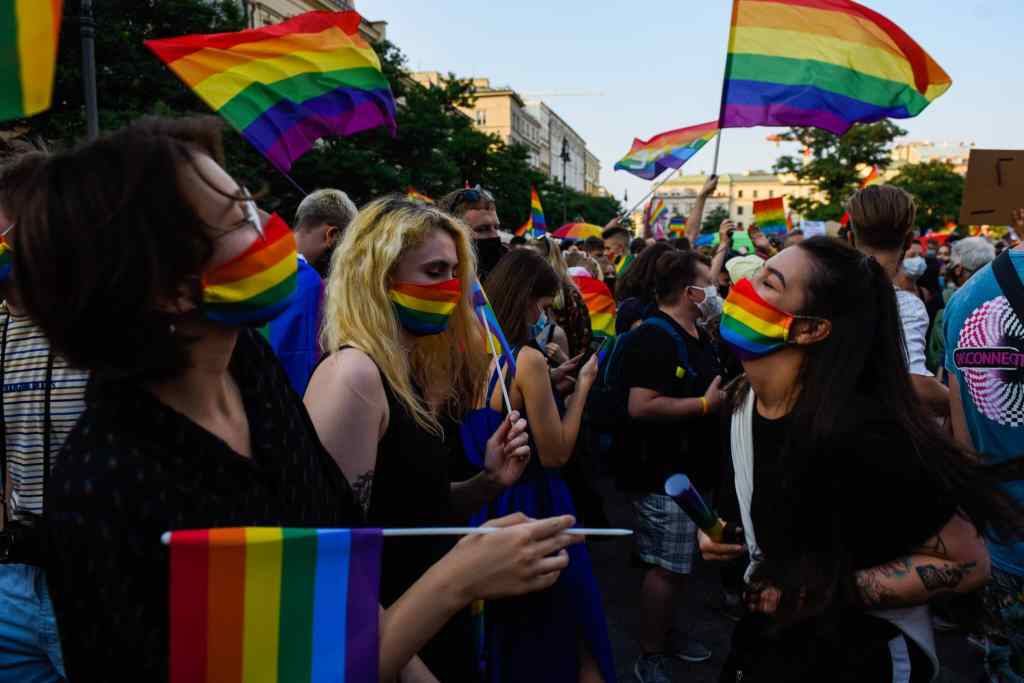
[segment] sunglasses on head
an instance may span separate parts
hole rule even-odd
[[[477,187],[460,190],[452,205],[451,210],[454,211],[462,203],[473,204],[482,201],[491,202],[495,201],[493,195],[479,185],[475,186]]]

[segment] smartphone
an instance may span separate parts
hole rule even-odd
[[[579,368],[587,363],[593,355],[597,355],[599,364],[604,362],[606,353],[611,343],[611,337],[601,337],[593,339],[590,343],[589,348],[581,362]]]

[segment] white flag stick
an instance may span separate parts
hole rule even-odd
[[[483,322],[490,350],[495,363],[498,374],[501,390],[507,413],[511,413],[512,409],[503,374],[501,367],[500,360],[495,345],[493,336],[491,333],[485,314],[480,316],[482,322]]]

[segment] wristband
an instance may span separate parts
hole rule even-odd
[[[701,403],[702,416],[706,416],[710,409],[710,405],[708,399],[702,396],[698,398]]]

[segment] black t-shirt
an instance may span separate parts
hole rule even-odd
[[[708,490],[716,485],[719,466],[719,434],[715,418],[711,415],[691,419],[631,420],[617,447],[617,458],[623,458],[621,483],[628,489],[646,492],[663,493],[665,479],[673,473],[686,473],[700,490]],[[711,382],[721,372],[718,357],[710,338],[698,327],[699,338],[694,338],[665,313],[658,311],[651,315],[668,321],[685,342],[690,371],[683,369],[676,342],[665,330],[650,324],[643,325],[632,332],[623,351],[622,376],[627,387],[647,388],[667,397],[684,398],[703,396]]]
[[[106,382],[94,376],[87,394],[87,407],[59,454],[47,485],[46,520],[50,537],[46,567],[69,681],[118,680],[163,681],[168,676],[168,549],[160,544],[160,535],[167,530],[244,526],[351,527],[361,516],[339,467],[321,445],[307,412],[267,343],[253,331],[241,333],[229,367],[242,395],[250,430],[252,458],[237,455],[224,441],[158,400],[137,382]]]

